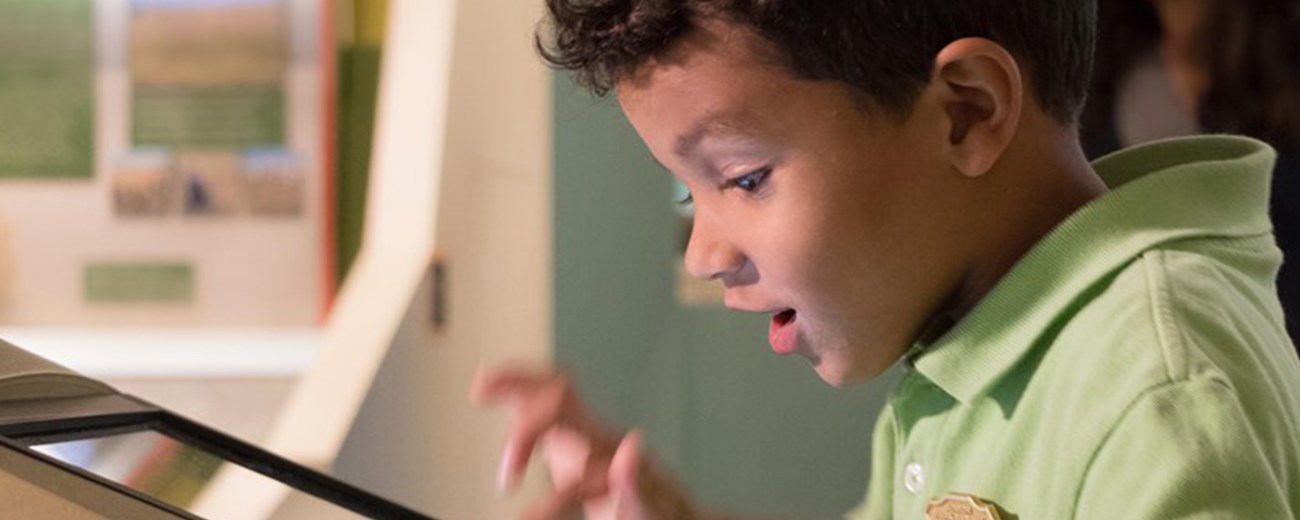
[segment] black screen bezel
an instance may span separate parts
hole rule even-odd
[[[0,442],[99,485],[109,487],[189,520],[206,520],[149,495],[32,449],[36,445],[96,438],[148,430],[165,435],[300,491],[369,518],[387,520],[436,520],[430,517],[276,455],[240,440],[128,395],[112,394],[95,396],[0,402]]]

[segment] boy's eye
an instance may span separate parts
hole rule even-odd
[[[727,181],[728,186],[733,186],[747,192],[752,192],[760,187],[772,170],[768,166],[755,171]]]
[[[690,206],[693,202],[693,197],[688,187],[684,183],[674,180],[673,185],[674,199],[679,206]]]

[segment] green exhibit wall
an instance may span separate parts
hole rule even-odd
[[[337,83],[336,115],[337,119],[336,209],[336,283],[341,284],[359,251],[364,223],[365,204],[372,145],[383,43],[387,26],[388,0],[346,0],[336,3]]]
[[[351,44],[338,47],[338,95],[337,188],[336,192],[337,216],[336,283],[341,283],[359,250],[361,242],[374,123],[379,71],[382,53],[380,45]]]

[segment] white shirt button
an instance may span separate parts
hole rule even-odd
[[[906,465],[903,476],[903,485],[905,489],[914,494],[920,493],[924,488],[925,480],[923,467],[918,463],[914,462]]]

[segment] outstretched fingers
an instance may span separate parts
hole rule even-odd
[[[511,425],[498,475],[498,486],[505,491],[512,491],[520,480],[540,439],[549,432],[561,428],[573,430],[597,442],[602,435],[587,417],[568,378],[555,372],[523,369],[513,369],[487,372],[481,371],[472,388],[472,400],[485,404],[509,403],[515,416]]]
[[[489,369],[483,368],[478,371],[471,387],[471,402],[482,405],[494,405],[521,394],[529,394],[544,386],[557,377],[555,373],[546,370],[519,368],[497,369]]]
[[[642,461],[641,433],[635,430],[626,435],[619,444],[610,463],[609,476],[610,493],[615,497],[616,518],[622,520],[645,520],[648,516],[643,505],[639,486]]]
[[[592,478],[580,479],[557,489],[549,496],[541,500],[522,517],[528,520],[561,520],[575,513],[580,512],[587,501],[608,494],[609,490],[606,479],[593,475]]]

